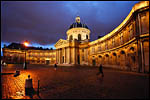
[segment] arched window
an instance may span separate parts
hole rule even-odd
[[[113,53],[114,56],[116,56],[116,53]]]
[[[88,39],[88,35],[86,35],[86,39]]]
[[[78,39],[80,42],[81,38],[81,34],[78,34]]]
[[[107,54],[104,56],[109,57],[109,55]]]
[[[125,54],[125,52],[123,50],[119,53],[124,54]]]
[[[99,54],[99,58],[102,58],[101,54],[100,56]]]
[[[69,38],[69,40],[73,40],[73,36],[71,35]]]

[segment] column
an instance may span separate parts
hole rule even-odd
[[[58,64],[58,49],[56,49],[56,61]]]
[[[73,64],[75,64],[75,56],[76,58],[75,53],[76,55],[75,51],[75,47],[73,47]]]
[[[137,27],[136,32],[137,45],[137,49],[138,57],[137,55],[138,61],[138,72],[141,72],[142,68],[142,62],[141,49],[141,41],[139,36],[141,33],[141,29],[140,24],[141,26],[140,21],[140,16],[138,13],[138,16],[136,18],[136,27],[137,25],[136,29]]]
[[[144,53],[143,49],[144,51],[143,42],[141,40],[141,56],[142,62],[141,60],[142,64],[142,72],[145,73],[145,61],[144,57]]]
[[[62,65],[62,49],[60,49],[60,62]]]
[[[66,46],[64,49],[64,63],[66,63]]]
[[[69,49],[69,64],[71,64],[71,47],[67,48]]]
[[[58,61],[60,65],[60,49],[58,49]]]
[[[61,57],[60,53],[61,49],[59,49],[59,64],[61,64]]]

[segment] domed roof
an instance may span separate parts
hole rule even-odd
[[[73,28],[82,27],[80,28],[85,28],[89,29],[86,24],[81,24],[83,23],[74,22],[76,23],[71,24],[69,28],[69,29]]]
[[[87,25],[86,24],[82,24],[80,21],[80,17],[78,15],[75,20],[76,20],[76,22],[70,25],[69,29],[74,28],[80,27],[83,28],[87,28],[88,29]]]

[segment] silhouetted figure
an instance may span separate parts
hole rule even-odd
[[[55,62],[54,69],[57,70],[57,64]]]
[[[28,79],[25,80],[25,95],[31,96],[31,98],[34,92],[32,81],[32,77],[31,79],[29,74],[28,76]]]
[[[102,77],[104,77],[103,68],[101,63],[99,67],[99,73],[98,71],[97,75],[102,74]]]

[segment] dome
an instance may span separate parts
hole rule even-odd
[[[87,28],[88,29],[87,25],[86,24],[82,24],[80,21],[80,17],[78,15],[75,19],[75,23],[71,24],[69,28],[69,29],[74,28],[80,27],[81,28]]]
[[[87,28],[88,29],[87,25],[85,24],[80,23],[76,22],[72,24],[71,24],[69,28],[69,29],[74,28],[79,28],[77,27],[83,28]]]

